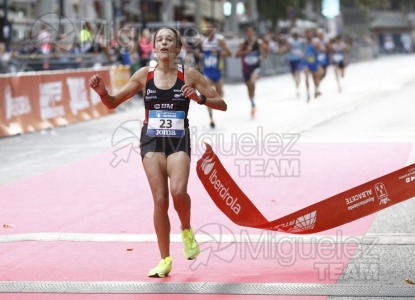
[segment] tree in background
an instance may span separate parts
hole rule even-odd
[[[275,0],[260,0],[262,1],[257,1],[257,5],[260,18],[263,21],[270,21],[272,25],[271,26],[272,29],[275,29],[277,24],[279,20],[290,20],[293,22],[301,15],[301,11],[304,7],[307,1],[308,0],[285,0],[281,1]]]
[[[257,0],[257,5],[260,18],[261,21],[270,21],[272,29],[276,29],[279,20],[290,20],[293,25],[297,18],[304,18],[302,11],[307,3],[311,3],[314,8],[318,10],[321,9],[321,0]],[[341,0],[340,3],[341,7],[357,7],[363,11],[367,12],[372,9],[395,11],[413,11],[415,7],[415,1],[411,0]]]

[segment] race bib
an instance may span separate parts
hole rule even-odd
[[[318,55],[318,59],[320,62],[324,62],[326,58],[326,54],[324,53],[319,53]]]
[[[218,65],[218,59],[216,55],[206,55],[204,58],[204,65],[207,67],[212,68],[216,68]]]
[[[249,55],[246,55],[244,58],[244,62],[248,65],[256,65],[259,61],[259,57],[257,55],[253,54]]]
[[[303,54],[302,50],[300,49],[294,49],[291,51],[292,55],[301,57]]]
[[[315,62],[315,57],[313,56],[307,56],[306,61],[307,59],[308,64],[309,62],[310,64]]]
[[[342,54],[336,53],[338,54],[334,54],[333,56],[333,60],[336,62],[339,62],[343,60],[344,59],[344,55]]]
[[[184,126],[185,111],[176,111],[154,110],[150,110],[149,113],[148,126],[147,131],[147,135],[151,137],[182,137],[185,135]]]

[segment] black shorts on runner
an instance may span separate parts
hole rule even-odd
[[[246,82],[250,80],[251,79],[251,75],[255,72],[259,72],[260,70],[260,69],[257,65],[256,67],[252,67],[244,69],[243,72],[244,81]]]
[[[337,63],[337,65],[340,69],[344,69],[345,68],[345,64],[344,61],[341,61]]]
[[[147,130],[147,125],[145,124],[142,128],[140,142],[140,153],[143,160],[146,154],[150,152],[160,152],[165,153],[166,157],[172,154],[182,151],[188,154],[189,157],[191,157],[191,149],[189,129],[187,127],[185,130],[185,136],[179,138],[173,137],[150,137],[146,134]]]

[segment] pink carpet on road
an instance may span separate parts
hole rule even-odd
[[[0,187],[0,234],[5,235],[21,233],[56,232],[129,234],[154,234],[152,220],[152,199],[139,155],[134,152],[127,163],[122,162],[115,168],[109,164],[114,159],[112,151],[61,168],[11,184]],[[300,160],[300,174],[296,177],[250,176],[242,172],[234,160],[247,158],[217,154],[226,168],[247,195],[267,218],[272,220],[350,188],[405,166],[411,149],[411,143],[302,143],[295,146],[302,153],[291,158]],[[161,281],[146,277],[146,273],[159,259],[157,243],[99,242],[63,242],[20,242],[0,244],[0,281]],[[352,256],[356,246],[336,244],[336,255],[321,256],[318,244],[300,243],[277,246],[267,243],[260,252],[252,243],[231,244],[210,257],[206,264],[196,267],[182,257],[182,243],[172,243],[171,249],[174,267],[171,275],[162,282],[285,282],[334,283]],[[192,198],[192,225],[195,231],[202,230],[214,235],[225,228],[227,232],[234,234],[262,235],[260,230],[239,227],[233,224],[216,207],[205,192],[196,175],[195,168],[198,157],[193,155],[189,192]],[[78,295],[2,294],[1,299],[145,299],[158,299],[165,297],[176,299],[243,299],[244,296],[220,295]],[[364,235],[370,227],[376,214],[324,232],[318,235]],[[336,266],[336,272],[323,276],[316,266],[322,263]],[[179,222],[171,204],[170,214],[173,234],[179,234]],[[250,156],[251,160],[272,159],[267,156]],[[303,297],[290,297],[284,296],[280,299],[303,299]],[[250,296],[250,299],[261,299],[269,296]],[[10,228],[4,228],[2,224],[9,224]]]

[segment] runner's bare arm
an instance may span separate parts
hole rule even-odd
[[[101,76],[97,75],[91,76],[89,83],[91,88],[95,90],[100,96],[103,103],[107,108],[111,109],[115,109],[120,104],[134,96],[145,84],[146,77],[148,72],[148,67],[143,67],[134,73],[133,75],[120,91],[113,95],[108,94],[105,84]]]
[[[211,85],[203,75],[198,71],[193,68],[187,68],[185,74],[185,84],[182,88],[182,92],[184,96],[189,98],[198,103],[202,103],[203,99],[197,95],[195,89],[200,92],[200,94],[206,97],[205,105],[213,109],[225,111],[227,110],[227,105],[223,98],[211,87]]]
[[[228,46],[226,42],[223,38],[222,38],[218,40],[219,45],[221,48],[221,56],[225,57],[229,57],[232,56],[232,52]]]
[[[344,48],[344,52],[350,52],[350,50],[351,46],[350,48],[351,45],[347,43],[344,43],[343,50]]]
[[[260,59],[261,61],[265,60],[265,59],[268,55],[269,49],[268,44],[264,42],[264,41],[260,39],[259,41],[258,39],[258,42],[260,46]]]
[[[278,45],[278,53],[281,54],[285,54],[289,52],[292,48],[291,43],[289,43],[287,38],[285,38],[279,42]]]
[[[235,56],[238,58],[244,55],[245,53],[245,48],[244,50],[245,44],[245,42],[241,42],[239,45],[238,50],[236,52]]]

